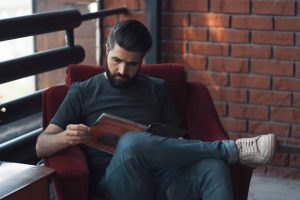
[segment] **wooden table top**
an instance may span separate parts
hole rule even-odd
[[[54,173],[54,169],[46,167],[23,164],[19,163],[3,162],[0,161],[0,199],[1,199],[27,186],[45,177],[49,176]]]

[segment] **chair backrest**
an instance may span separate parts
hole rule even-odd
[[[181,117],[181,118],[185,127],[186,109],[186,90],[185,81],[186,83],[185,73],[183,65],[177,64],[167,63],[165,64],[146,64],[142,66],[141,73],[151,76],[163,79],[165,80],[171,92],[177,111]],[[74,82],[83,81],[95,75],[104,71],[102,67],[97,66],[85,65],[69,65],[67,69],[65,80],[66,84],[62,86],[56,86],[49,89],[43,96],[43,105],[47,105],[47,99],[49,103],[51,98],[51,107],[43,106],[43,127],[46,127],[53,116],[64,97],[65,96],[69,86]]]

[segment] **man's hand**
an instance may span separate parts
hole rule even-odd
[[[88,127],[82,124],[69,124],[66,128],[62,135],[63,139],[64,142],[70,145],[75,145],[87,142],[90,140],[91,136],[91,129]]]

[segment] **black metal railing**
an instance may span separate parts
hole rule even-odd
[[[6,61],[0,62],[0,84],[40,73],[49,71],[67,66],[69,64],[74,64],[82,62],[85,56],[84,48],[79,45],[74,45],[74,29],[80,26],[83,21],[94,19],[126,12],[129,11],[124,7],[108,9],[82,15],[79,11],[75,9],[60,11],[34,14],[20,17],[11,18],[0,20],[0,41],[14,39],[28,36],[32,36],[59,31],[65,31],[66,37],[66,46],[41,52],[34,53],[34,54]],[[24,146],[30,146],[30,152],[34,152],[34,145],[36,137],[40,134],[42,130],[41,126],[36,124],[41,123],[42,99],[43,89],[27,96],[7,103],[0,104],[0,132],[2,127],[2,131],[6,128],[5,126],[11,127],[15,130],[20,132],[20,127],[27,125],[21,120],[30,117],[31,123],[30,127],[35,127],[35,130],[25,130],[24,134],[17,133],[22,136],[10,140],[4,143],[0,144],[0,159],[10,160],[15,158],[7,156],[16,153],[21,155],[19,151],[24,151]],[[14,126],[9,126],[10,124],[15,123]]]

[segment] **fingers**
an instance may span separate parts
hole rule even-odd
[[[69,130],[82,131],[88,131],[89,133],[90,129],[89,127],[82,124],[70,124],[65,128]]]
[[[67,126],[65,132],[65,140],[68,144],[73,145],[84,143],[88,141],[89,141],[90,137],[90,128],[82,124],[71,124]]]

